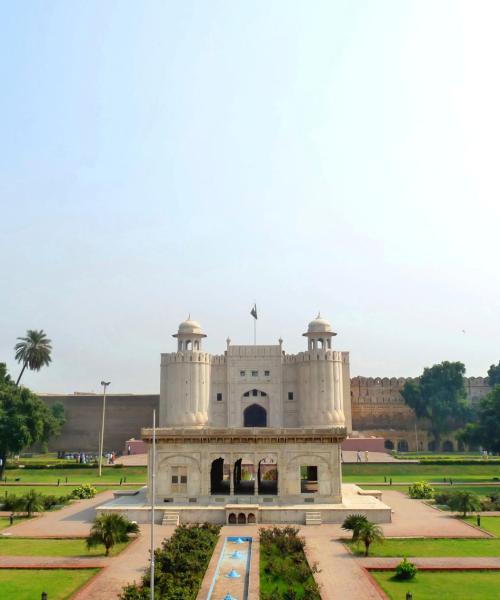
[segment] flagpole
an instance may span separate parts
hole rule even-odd
[[[254,345],[256,345],[256,323],[257,321],[254,317]]]
[[[155,472],[156,464],[156,410],[153,410],[153,424],[152,447],[151,468],[152,472],[151,481],[151,546],[150,550],[151,554],[150,571],[150,582],[151,600],[154,600],[155,595],[154,590],[154,579],[155,559],[154,552],[155,548],[154,537],[155,501],[156,487],[156,476]]]

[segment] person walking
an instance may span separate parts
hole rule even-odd
[[[365,450],[365,462],[367,463],[369,459],[369,455],[368,450]]]
[[[358,449],[357,454],[357,462],[362,462],[361,457],[361,453]]]

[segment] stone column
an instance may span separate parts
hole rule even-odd
[[[256,456],[257,455],[253,454],[253,463],[255,480],[254,485],[254,496],[258,496],[258,465],[256,462]]]
[[[230,463],[230,496],[234,496],[234,466],[233,457],[231,454]]]

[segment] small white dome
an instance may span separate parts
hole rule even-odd
[[[336,335],[332,329],[331,323],[327,320],[321,317],[319,312],[317,317],[309,323],[308,327],[307,334],[328,333],[333,334],[331,335]]]
[[[202,334],[201,325],[197,322],[188,318],[188,319],[180,323],[178,330],[178,334]]]

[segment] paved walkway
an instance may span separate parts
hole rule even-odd
[[[84,537],[88,535],[95,515],[95,507],[113,498],[113,491],[107,491],[96,495],[93,499],[79,501],[56,511],[46,512],[35,518],[29,519],[2,530],[1,535],[7,534],[13,537]]]
[[[119,555],[109,559],[108,566],[104,569],[76,594],[72,596],[72,600],[116,600],[125,585],[135,582],[139,582],[149,564],[150,530],[149,525],[140,525],[140,536]],[[156,547],[160,546],[162,541],[172,535],[175,530],[174,526],[159,526],[155,527]]]

